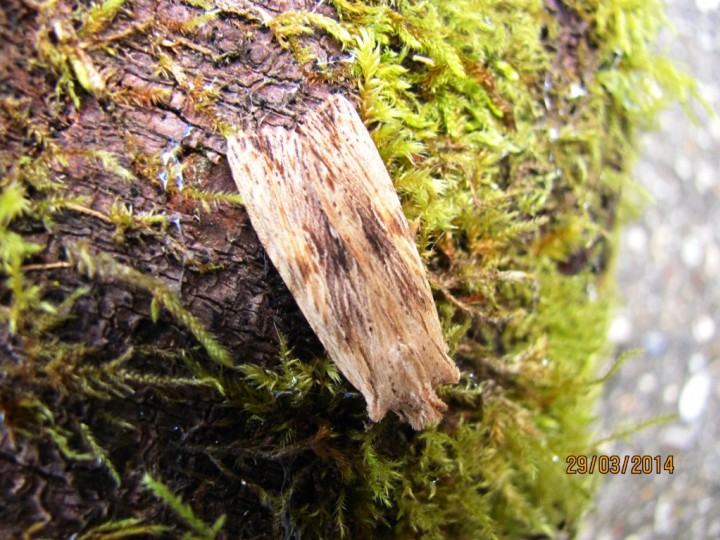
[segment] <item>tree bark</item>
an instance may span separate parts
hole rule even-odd
[[[310,81],[295,59],[258,22],[263,15],[314,7],[303,1],[238,9],[235,2],[217,17],[200,20],[208,12],[168,0],[129,0],[107,20],[90,21],[89,3],[66,0],[50,3],[7,0],[0,11],[0,31],[3,43],[0,64],[1,169],[4,176],[32,177],[26,196],[40,200],[48,189],[60,200],[43,215],[13,223],[14,229],[43,249],[23,262],[26,276],[42,289],[45,301],[60,304],[81,287],[86,289],[47,333],[44,345],[71,346],[80,359],[31,347],[27,320],[12,335],[3,324],[1,353],[16,369],[3,374],[1,399],[4,416],[0,455],[1,530],[4,537],[19,537],[35,528],[39,538],[68,537],[105,521],[127,517],[129,504],[150,519],[167,512],[142,486],[142,471],[153,469],[178,491],[195,498],[202,518],[228,514],[228,538],[273,536],[279,532],[246,480],[272,490],[287,480],[278,461],[234,457],[232,489],[203,479],[225,463],[177,447],[202,426],[233,423],[219,405],[218,395],[200,386],[176,390],[172,401],[135,381],[108,396],[100,380],[93,399],[79,390],[88,372],[123,357],[123,368],[152,377],[191,377],[188,365],[197,362],[211,374],[220,372],[188,327],[165,309],[154,315],[153,286],[165,286],[232,357],[232,363],[269,364],[277,362],[279,335],[286,335],[300,357],[320,352],[320,346],[256,238],[242,205],[212,195],[236,192],[225,155],[224,129],[252,122],[291,122],[293,113],[327,93],[327,83]],[[86,449],[91,438],[69,440],[66,454],[47,436],[34,440],[23,437],[23,430],[48,421],[60,433],[90,432],[100,447],[111,442],[109,460],[123,479],[121,487],[98,460],[73,460],[68,454]],[[22,400],[42,393],[44,405],[67,415],[50,420],[28,419],[34,408]],[[329,40],[307,40],[320,60],[335,61],[339,51]],[[127,267],[158,280],[146,287],[126,272]],[[160,351],[188,350],[186,358],[169,357],[159,364]],[[36,370],[38,379],[23,376],[22,370]],[[12,295],[5,290],[2,304],[11,305]]]

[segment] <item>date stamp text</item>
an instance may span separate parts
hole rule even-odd
[[[637,475],[644,474],[661,474],[665,473],[672,474],[674,470],[673,455],[663,456],[657,455],[653,456],[649,455],[568,455],[566,459],[567,463],[566,474],[633,474]]]

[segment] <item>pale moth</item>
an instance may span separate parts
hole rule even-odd
[[[237,132],[228,137],[228,156],[232,174],[257,235],[315,333],[341,372],[365,397],[370,419],[377,422],[392,410],[418,430],[437,422],[446,408],[433,389],[438,385],[458,382],[460,372],[449,357],[426,274],[391,179],[368,132],[351,102],[339,95],[332,95],[321,105],[307,114],[295,129],[266,125],[254,130]]]

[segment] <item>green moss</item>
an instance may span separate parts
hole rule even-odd
[[[146,485],[155,495],[169,506],[187,526],[192,531],[185,534],[182,538],[189,540],[213,540],[217,537],[225,522],[225,516],[220,516],[213,525],[209,526],[194,514],[192,507],[185,503],[178,497],[165,485],[146,474],[142,480]]]
[[[116,540],[126,538],[138,538],[136,537],[149,538],[158,537],[171,531],[171,527],[160,525],[151,525],[145,524],[139,519],[132,518],[128,519],[107,522],[84,533],[77,540]]]
[[[198,493],[219,486],[224,493],[251,493],[258,504],[251,517],[268,522],[275,536],[322,538],[517,538],[573,532],[592,495],[593,477],[565,474],[567,455],[592,453],[592,409],[600,387],[597,361],[603,357],[613,283],[606,277],[618,214],[624,208],[637,135],[670,100],[688,101],[696,86],[651,48],[662,19],[659,2],[565,2],[577,24],[563,25],[536,0],[510,3],[503,0],[333,2],[338,20],[313,12],[288,12],[271,19],[264,11],[217,10],[211,1],[191,0],[184,3],[199,8],[197,16],[177,25],[189,36],[221,16],[237,16],[262,24],[312,73],[333,81],[329,67],[316,65],[303,40],[320,32],[339,42],[349,60],[344,74],[356,88],[360,111],[396,184],[431,280],[448,342],[464,373],[461,384],[439,390],[451,408],[441,426],[417,434],[391,417],[369,426],[361,397],[344,381],[327,357],[301,362],[282,340],[277,365],[239,364],[160,280],[81,244],[68,247],[69,260],[55,264],[82,277],[123,284],[147,292],[155,324],[163,311],[201,345],[197,348],[124,345],[119,356],[98,362],[84,344],[59,342],[50,331],[70,320],[73,305],[89,292],[84,286],[56,303],[40,288],[32,258],[44,248],[16,226],[29,220],[52,232],[54,216],[61,211],[81,212],[116,227],[115,241],[122,243],[135,231],[154,238],[166,234],[169,221],[165,212],[135,212],[118,201],[106,214],[91,210],[81,198],[69,197],[52,172],[78,158],[121,181],[156,183],[163,166],[160,156],[145,156],[128,142],[131,169],[102,148],[69,154],[54,147],[47,128],[33,123],[27,103],[3,99],[4,114],[34,143],[30,154],[1,165],[7,173],[0,182],[0,260],[3,280],[0,319],[25,355],[21,361],[0,363],[3,379],[37,384],[32,396],[9,391],[0,401],[10,439],[49,440],[67,462],[96,462],[114,484],[126,488],[134,480],[113,462],[112,438],[99,433],[105,422],[129,433],[140,427],[114,416],[110,404],[143,387],[169,407],[218,406],[224,414],[191,427],[193,457],[207,459],[215,468],[158,474],[163,464],[151,463],[143,485],[174,514],[163,519],[196,538],[215,538],[230,521],[215,506],[194,508],[195,498],[179,495],[187,478],[202,476]],[[58,20],[42,9],[35,64],[54,74],[56,93],[80,109],[83,92],[122,103],[153,104],[170,99],[168,89],[110,94],[88,50],[112,55],[112,46],[101,37],[125,9],[123,0],[108,0]],[[221,92],[201,84],[185,87],[189,76],[171,56],[158,50],[156,74],[184,89],[197,110],[222,134],[233,128],[214,114]],[[176,533],[148,518],[109,519],[80,538],[115,538]],[[74,397],[94,403],[102,420],[58,422],[52,407]],[[189,187],[168,192],[204,204],[240,204],[238,196]],[[563,32],[577,32],[578,47],[569,63],[551,48]],[[181,366],[170,374],[131,363],[139,357],[156,366]],[[280,468],[283,481],[273,483],[254,470]],[[207,54],[189,39],[177,45]]]

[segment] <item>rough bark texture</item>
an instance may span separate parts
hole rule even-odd
[[[84,284],[91,289],[73,306],[70,318],[54,331],[58,339],[87,345],[98,365],[135,349],[128,366],[159,375],[181,374],[186,369],[175,361],[145,366],[144,348],[198,347],[186,331],[164,312],[157,323],[152,321],[150,292],[112,277],[81,278],[74,267],[53,269],[43,266],[66,262],[80,241],[93,254],[101,252],[144,273],[161,278],[227,350],[243,356],[236,361],[260,364],[277,361],[279,332],[289,337],[298,354],[318,353],[320,347],[285,286],[265,256],[241,205],[211,203],[209,210],[187,191],[235,192],[225,155],[225,142],[217,124],[238,125],[259,120],[281,122],[327,89],[311,84],[290,53],[280,47],[267,30],[260,30],[252,6],[244,13],[228,13],[194,33],[190,42],[181,25],[199,14],[198,10],[170,1],[139,0],[127,3],[100,34],[86,37],[60,35],[59,25],[73,25],[72,12],[80,3],[61,0],[50,8],[19,0],[7,0],[0,10],[2,53],[0,61],[0,95],[6,108],[0,118],[3,173],[22,155],[33,159],[49,150],[70,158],[67,163],[54,163],[48,179],[64,183],[67,195],[87,197],[83,202],[55,213],[53,227],[20,231],[46,248],[30,262],[42,269],[34,273],[39,283],[50,284],[57,301]],[[54,411],[85,411],[82,416],[99,441],[113,439],[119,420],[135,426],[112,451],[111,460],[125,480],[120,490],[97,462],[68,462],[51,442],[16,445],[11,426],[23,423],[12,412],[26,392],[5,374],[2,383],[5,427],[0,434],[0,536],[15,539],[36,524],[39,538],[61,538],[86,529],[91,525],[127,515],[127,504],[153,514],[166,511],[139,488],[142,471],[151,463],[161,463],[163,480],[199,501],[204,518],[230,512],[229,538],[274,535],[272,523],[263,522],[256,495],[238,479],[232,492],[216,492],[214,485],[192,481],[223,465],[193,455],[191,443],[179,452],[175,443],[191,439],[198,426],[231,422],[201,388],[178,395],[178,407],[142,388],[120,400],[77,401],[73,395],[46,396]],[[34,62],[41,41],[89,58],[105,79],[105,89],[93,96],[74,83],[82,104],[77,111],[67,95],[57,97],[57,73]],[[115,204],[132,211],[164,213],[170,221],[164,226],[122,231],[105,217]],[[253,477],[266,488],[278,487],[284,480],[280,464],[232,463],[235,479]],[[88,150],[108,152],[139,180],[122,179],[89,155]],[[167,168],[167,189],[162,186],[162,153],[173,152],[182,168],[184,192],[177,188],[176,169]],[[0,354],[11,357],[23,348],[3,325]],[[272,15],[290,9],[313,8],[312,2],[284,2],[261,8]],[[38,136],[7,112],[15,102],[27,112]],[[311,43],[318,57],[333,60],[338,52],[320,38]],[[173,67],[160,70],[158,58],[164,58]],[[113,55],[95,45],[103,42],[113,49]],[[242,518],[250,507],[254,511],[250,520]],[[184,479],[176,485],[173,471]],[[186,401],[198,404],[188,411]]]

